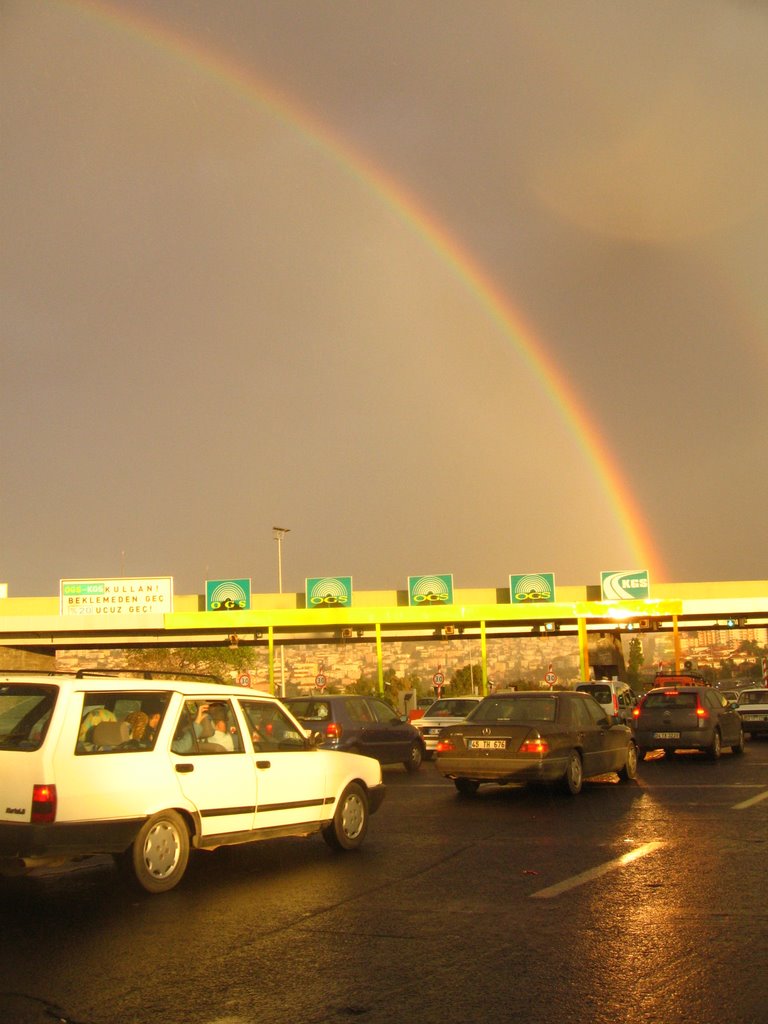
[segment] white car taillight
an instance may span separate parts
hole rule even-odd
[[[55,785],[35,784],[33,788],[31,822],[35,824],[52,823],[56,820],[57,798]]]

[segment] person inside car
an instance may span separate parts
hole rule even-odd
[[[213,704],[210,709],[210,715],[214,729],[214,733],[210,738],[210,742],[214,743],[231,752],[235,750],[234,738],[229,730],[227,714],[225,705],[221,704]]]
[[[93,749],[93,731],[95,726],[103,722],[116,722],[117,718],[113,711],[103,706],[100,706],[87,711],[83,717],[80,726],[78,736],[78,745],[80,748]]]
[[[150,749],[154,747],[158,729],[162,714],[162,707],[159,703],[149,700],[144,700],[141,709],[130,713],[126,718],[132,729],[131,738],[139,743],[142,748]]]
[[[206,739],[213,734],[214,729],[209,712],[209,704],[203,701],[198,704],[193,701],[188,701],[180,717],[174,736],[171,748],[175,754],[183,754],[198,752],[198,739]]]

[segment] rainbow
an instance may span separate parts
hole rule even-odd
[[[516,347],[522,359],[549,394],[604,490],[638,567],[649,570],[652,580],[660,582],[667,576],[640,509],[616,459],[595,423],[587,414],[578,394],[540,338],[491,278],[419,198],[289,96],[247,68],[237,65],[230,56],[201,46],[195,39],[184,37],[147,14],[130,11],[106,0],[58,0],[64,8],[74,9],[184,63],[191,64],[228,88],[263,106],[273,116],[297,130],[315,148],[389,207],[408,229],[415,232],[471,293],[489,318]]]

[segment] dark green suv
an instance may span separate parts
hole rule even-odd
[[[744,736],[741,717],[729,701],[718,691],[706,685],[683,685],[651,689],[642,699],[634,712],[634,737],[641,756],[651,750],[662,749],[670,756],[678,749],[692,749],[704,751],[714,760],[719,758],[723,746],[729,746],[736,755],[744,752]]]

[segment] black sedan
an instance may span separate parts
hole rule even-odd
[[[462,724],[446,728],[435,750],[437,771],[453,780],[460,795],[473,795],[481,783],[558,783],[571,795],[579,794],[584,779],[616,771],[622,781],[635,778],[638,759],[637,750],[629,727],[611,721],[592,696],[579,692],[522,691],[496,694],[484,698]]]

